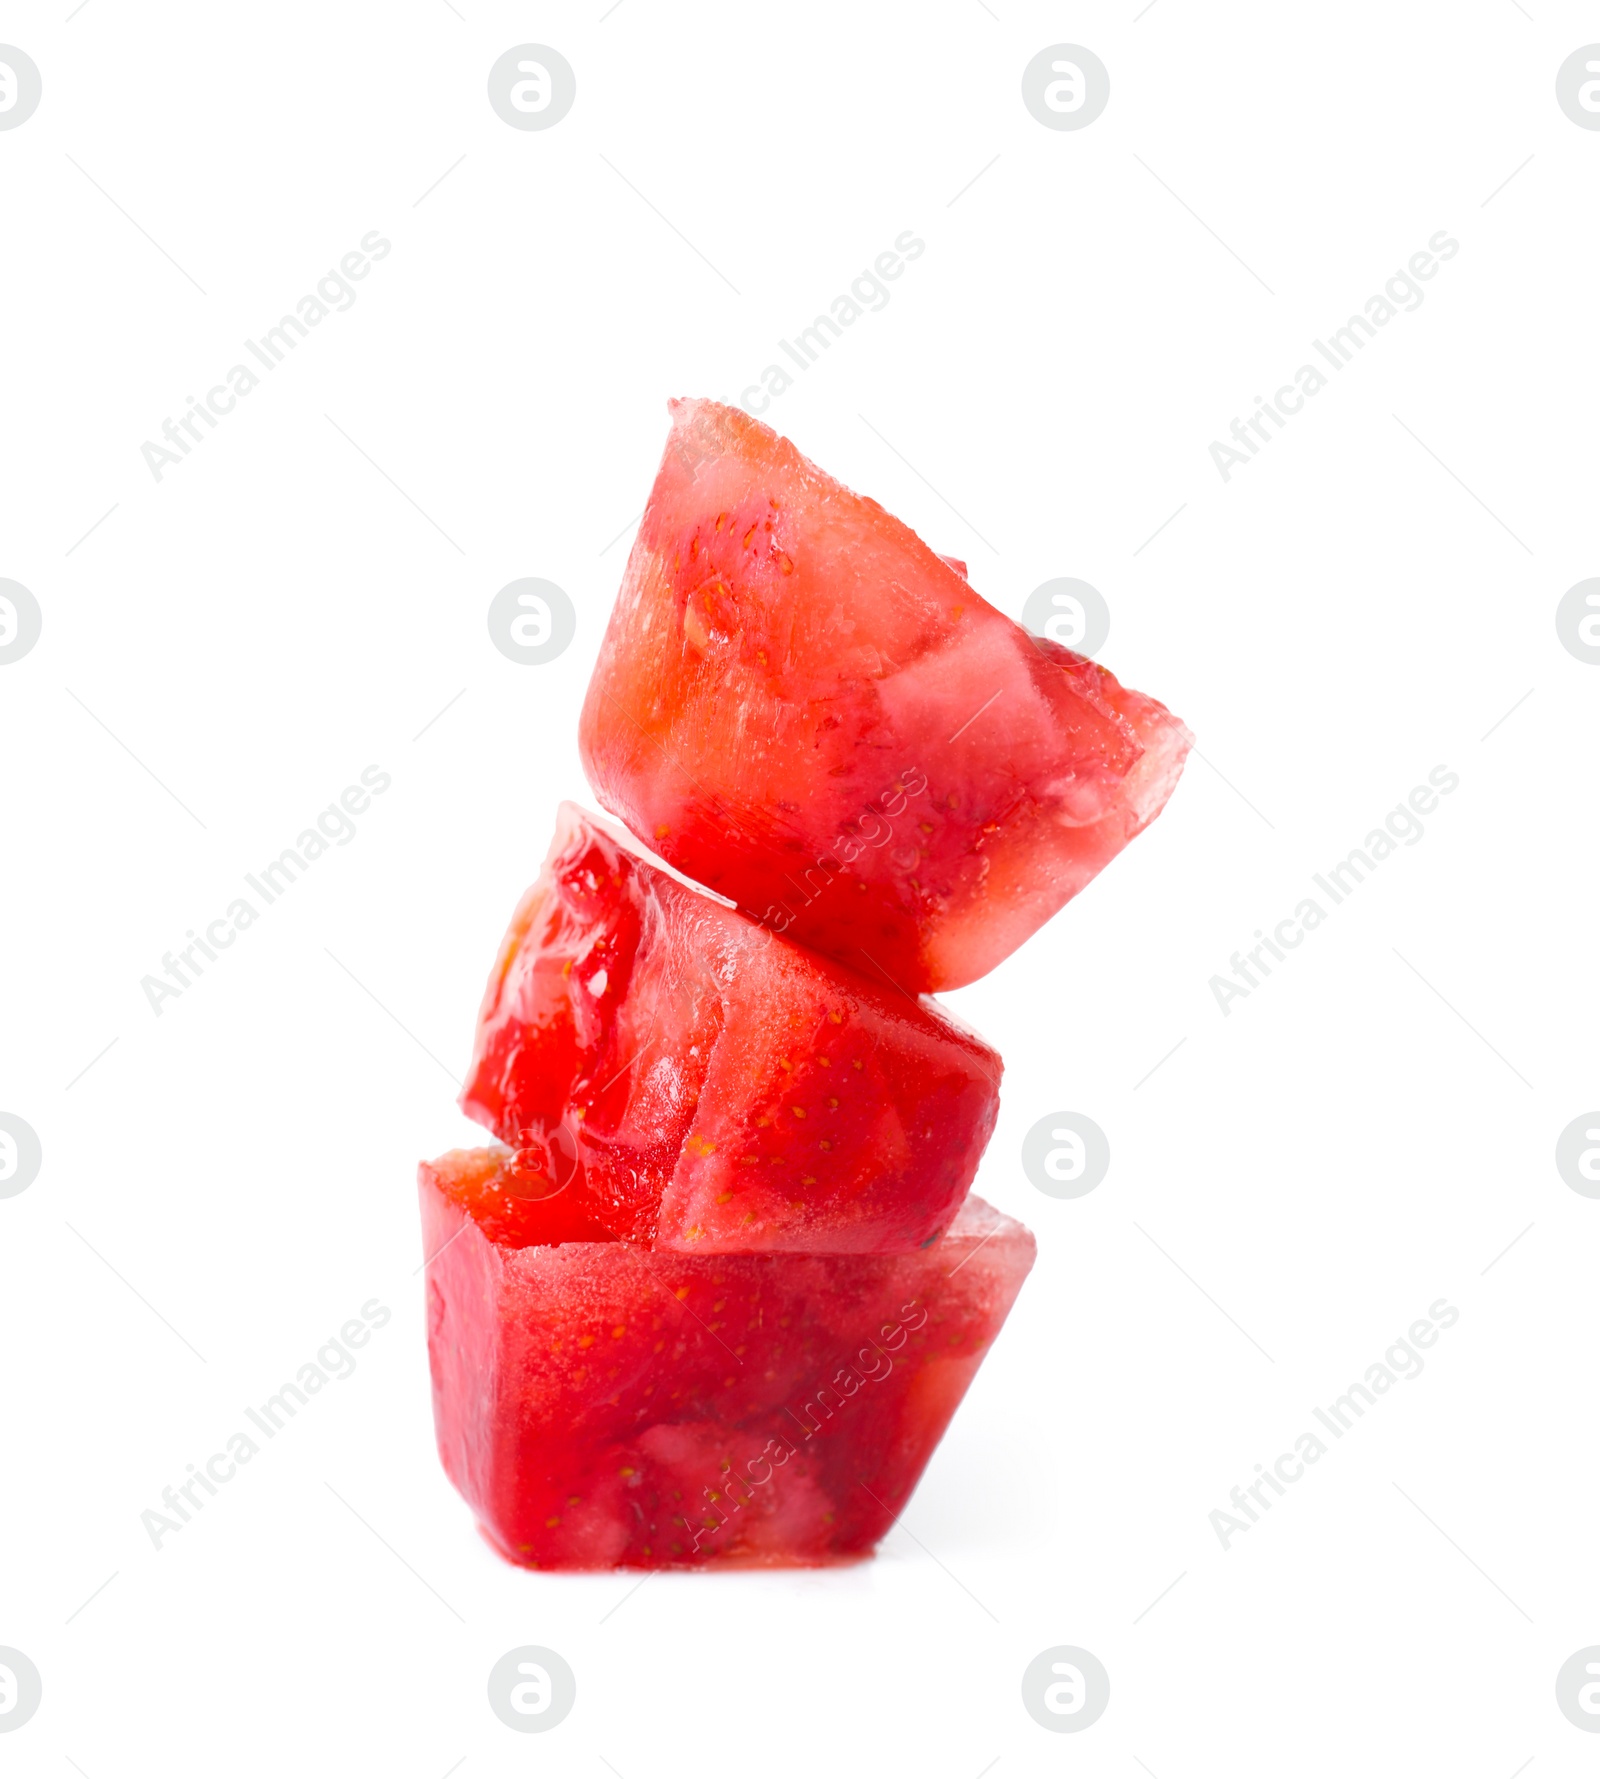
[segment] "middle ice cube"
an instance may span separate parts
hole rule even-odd
[[[513,916],[485,994],[462,1109],[520,1152],[518,1171],[530,1203],[560,1191],[574,1211],[619,1238],[682,1251],[903,1252],[934,1240],[960,1208],[996,1120],[1000,1056],[928,999],[863,978],[772,933],[716,897],[641,856],[607,823],[563,803],[550,856]]]

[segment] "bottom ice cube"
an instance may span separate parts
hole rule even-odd
[[[518,1172],[511,1150],[455,1151],[418,1170],[428,1282],[430,1358],[438,1445],[446,1472],[476,1513],[487,1538],[510,1561],[536,1568],[817,1565],[869,1555],[909,1497],[1033,1263],[1035,1240],[1023,1226],[971,1197],[938,1243],[902,1256],[761,1253],[690,1256],[596,1238],[553,1197],[532,1220],[525,1207],[544,1179]],[[503,1237],[536,1229],[548,1240],[513,1247]],[[521,1201],[516,1218],[503,1217],[508,1198]]]

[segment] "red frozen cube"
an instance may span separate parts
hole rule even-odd
[[[894,1254],[932,1240],[948,1223],[968,1190],[996,1117],[1001,1058],[932,1003],[865,979],[786,940],[635,852],[606,826],[568,803],[542,874],[517,907],[487,988],[462,1109],[518,1150],[524,1173],[542,1178],[606,1236],[700,1253],[765,1249]]]
[[[560,1192],[546,1197],[505,1148],[453,1152],[419,1169],[435,1423],[442,1462],[493,1546],[512,1562],[542,1569],[583,1569],[826,1564],[868,1555],[904,1506],[1032,1265],[1035,1242],[1022,1226],[972,1197],[936,1244],[901,1255],[780,1253],[685,1254],[589,1237]]]
[[[672,864],[791,938],[912,993],[961,986],[992,969],[1100,871],[1166,804],[1189,748],[1189,732],[1157,701],[1125,688],[1097,663],[1022,630],[969,587],[961,563],[937,555],[875,502],[851,493],[758,420],[710,401],[675,401],[670,439],[631,554],[583,711],[582,759],[599,799]]]

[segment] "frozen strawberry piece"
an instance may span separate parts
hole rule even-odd
[[[603,1242],[615,1239],[579,1185],[573,1186],[571,1164],[558,1167],[551,1162],[549,1146],[532,1135],[523,1149],[484,1149],[452,1151],[433,1166],[449,1178],[451,1197],[467,1212],[488,1240],[511,1249],[535,1241],[553,1245],[568,1241]]]
[[[516,1564],[551,1569],[825,1564],[868,1555],[903,1507],[1033,1264],[1034,1238],[1020,1225],[972,1197],[937,1244],[898,1256],[765,1253],[694,1255],[540,1233],[561,1199],[536,1200],[516,1246],[489,1235],[484,1212],[511,1151],[457,1151],[419,1169],[436,1433],[444,1467],[496,1549]]]
[[[1098,664],[1024,631],[974,593],[956,559],[941,558],[880,506],[845,489],[758,420],[708,401],[673,402],[673,427],[589,689],[579,734],[584,764],[599,799],[671,863],[793,939],[911,992],[957,987],[988,972],[1096,875],[1165,805],[1190,747],[1188,732],[1160,703],[1125,688]]]
[[[766,1248],[831,1252],[900,1252],[933,1239],[954,1214],[970,1184],[996,1118],[1001,1058],[931,1002],[915,1000],[801,949],[646,859],[603,823],[566,804],[543,873],[516,910],[486,992],[462,1108],[508,1143],[542,1145],[534,1162],[612,1236],[704,1253]],[[509,1222],[493,1232],[514,1241]]]

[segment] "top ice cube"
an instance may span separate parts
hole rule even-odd
[[[584,705],[579,742],[598,798],[664,858],[777,932],[911,994],[965,985],[993,968],[1094,877],[1166,804],[1191,743],[1187,729],[1158,702],[1126,688],[1095,662],[1026,632],[986,602],[952,566],[874,502],[841,486],[760,421],[713,402],[681,399]]]

